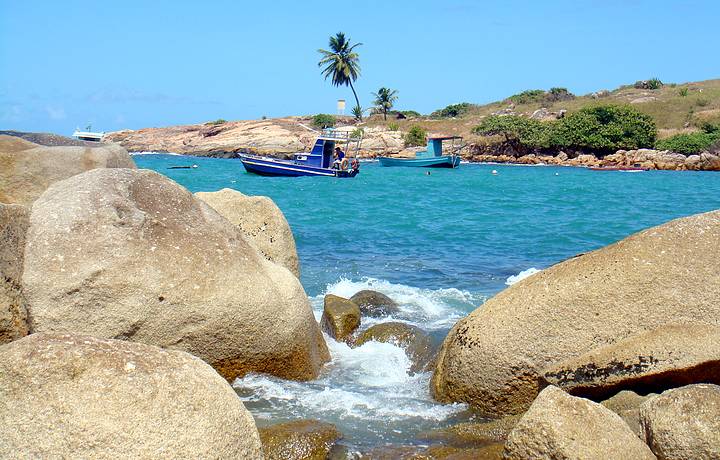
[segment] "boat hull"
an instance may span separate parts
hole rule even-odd
[[[460,157],[456,155],[446,155],[442,156],[425,158],[402,158],[380,157],[378,159],[381,166],[390,167],[414,167],[437,168],[455,168],[459,166],[460,162]]]
[[[282,177],[298,177],[309,176],[332,177],[353,177],[358,174],[359,170],[339,170],[328,168],[321,168],[297,164],[291,161],[286,161],[270,158],[241,155],[240,159],[247,172],[263,176]]]

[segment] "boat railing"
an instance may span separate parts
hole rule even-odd
[[[326,128],[321,131],[321,137],[325,139],[347,142],[358,142],[362,140],[362,133],[359,138],[353,136],[354,132],[346,131],[339,131],[334,128]]]

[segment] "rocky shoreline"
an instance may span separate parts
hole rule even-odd
[[[117,145],[44,147],[17,137],[0,135],[0,254],[0,256],[0,440],[0,457],[296,458],[579,459],[633,458],[690,459],[720,458],[720,297],[720,246],[720,210],[678,219],[630,236],[610,246],[566,260],[510,286],[454,325],[438,351],[422,329],[389,319],[399,306],[382,292],[360,291],[348,299],[327,295],[320,324],[316,321],[300,281],[294,239],[285,218],[272,201],[227,190],[194,194],[158,173],[137,169],[127,151]],[[342,432],[322,421],[298,421],[259,427],[228,382],[252,372],[298,381],[315,380],[330,357],[322,330],[332,339],[357,347],[369,341],[391,343],[402,348],[412,362],[411,372],[433,372],[429,390],[439,402],[464,403],[491,421],[461,423],[421,434],[409,445],[385,445],[355,453],[342,446]],[[634,151],[612,161],[651,161],[648,152]]]

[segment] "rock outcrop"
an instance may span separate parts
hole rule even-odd
[[[65,334],[34,334],[0,347],[0,457],[7,458],[263,458],[259,436],[253,419],[233,390],[211,367],[189,354],[136,343]]]
[[[29,213],[26,207],[19,205],[8,205],[0,203],[0,345],[13,341],[28,334],[27,313],[27,308],[21,285],[23,266],[25,239],[29,223]]]
[[[601,405],[585,399],[571,396],[555,386],[549,386],[539,394],[537,398],[509,435],[505,445],[504,459],[555,459],[600,460],[620,458],[654,460],[655,457],[649,448],[636,436],[619,416]]]
[[[284,214],[270,198],[263,196],[249,196],[231,189],[226,188],[216,192],[199,192],[194,195],[204,201],[219,213],[241,229],[247,241],[253,244],[260,253],[267,259],[285,267],[293,273],[296,277],[300,276],[299,264],[294,237]]]
[[[637,334],[671,324],[720,326],[720,292],[713,287],[720,286],[720,244],[720,210],[680,219],[643,231],[602,249],[570,259],[527,278],[506,289],[455,325],[444,342],[433,377],[432,388],[435,397],[441,401],[463,401],[491,414],[520,413],[527,409],[541,388],[540,373],[545,368]]]
[[[347,341],[351,338],[351,334],[360,326],[361,320],[359,307],[354,303],[347,299],[329,294],[324,297],[324,305],[323,314],[321,320],[321,326],[324,331],[333,338],[338,341]]]
[[[414,373],[425,371],[433,359],[435,350],[429,335],[418,327],[409,324],[398,322],[388,322],[375,325],[362,332],[356,340],[354,346],[358,347],[370,341],[386,343],[391,343],[404,349],[408,357],[412,362],[409,372]]]
[[[643,437],[660,460],[708,460],[720,458],[720,386],[709,384],[696,384],[666,391],[660,395],[649,399],[640,406],[640,421]]]
[[[362,314],[366,316],[378,317],[391,315],[399,311],[398,305],[386,295],[376,291],[368,290],[361,290],[352,296],[350,300],[359,306]]]
[[[135,168],[134,162],[124,149],[116,145],[105,145],[95,148],[74,146],[43,147],[14,136],[4,136],[0,137],[0,202],[14,204],[30,205],[53,183],[95,168]]]
[[[253,371],[272,374],[283,378],[304,380],[316,377],[322,364],[329,359],[329,353],[304,291],[296,277],[285,268],[264,259],[244,238],[239,229],[176,183],[153,171],[126,169],[95,169],[54,184],[34,203],[27,237],[23,283],[31,317],[31,332],[75,332],[106,338],[120,338],[188,352],[205,360],[229,380]]]
[[[656,394],[651,394],[643,396],[628,390],[624,390],[601,403],[605,407],[611,410],[620,416],[637,436],[644,439],[640,424],[639,411],[641,404],[651,397],[656,396]]]
[[[571,394],[596,399],[601,399],[626,389],[647,393],[651,391],[656,392],[693,383],[720,383],[720,327],[704,325],[668,325],[642,333],[556,364],[541,372],[543,378],[549,383],[560,387]]]
[[[334,445],[342,436],[335,426],[329,423],[313,420],[298,420],[294,421],[276,424],[265,427],[259,429],[260,437],[263,447],[266,460],[323,460],[327,459]]]

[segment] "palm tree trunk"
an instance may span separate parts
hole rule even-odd
[[[356,104],[359,108],[360,107],[359,100],[353,85],[352,83],[352,79],[349,79],[348,81],[352,91],[356,100]],[[362,120],[362,114],[360,114],[360,120]]]
[[[383,113],[384,117],[384,121],[388,120],[387,119],[387,110],[384,110]]]

